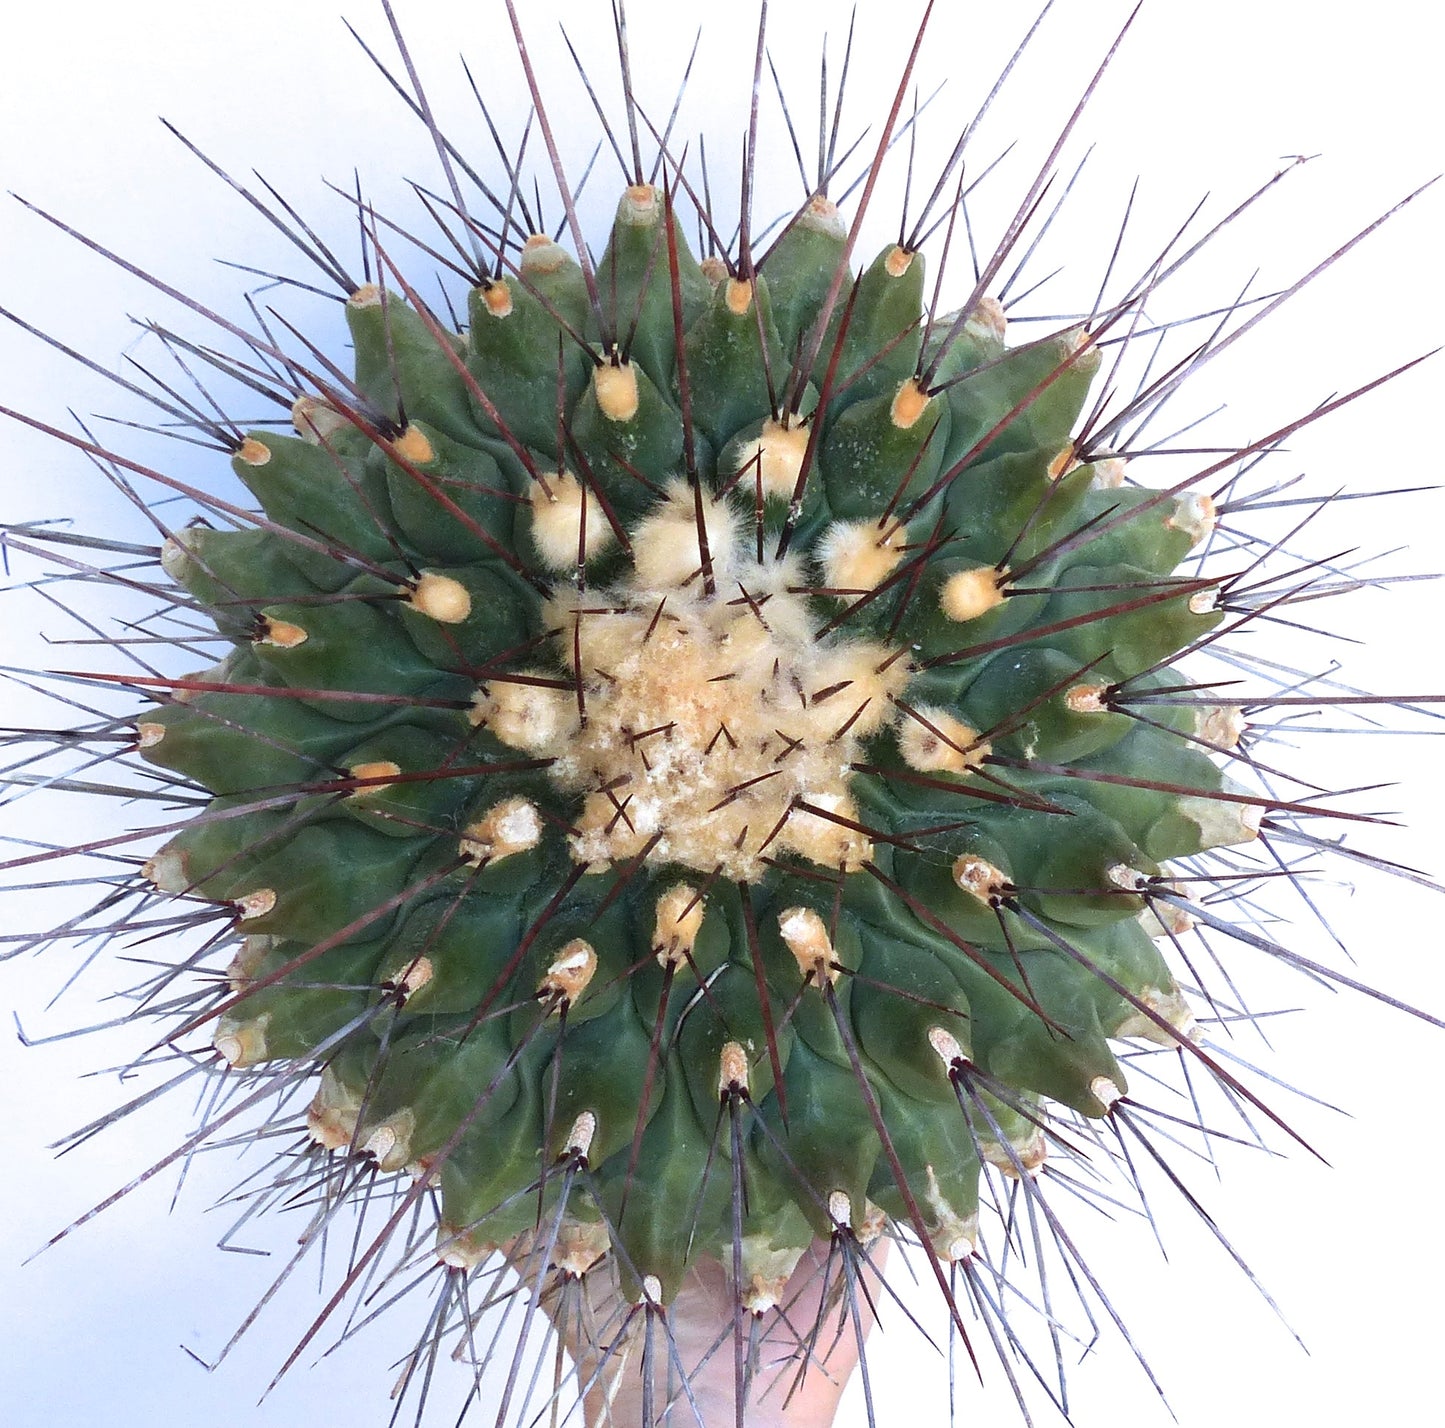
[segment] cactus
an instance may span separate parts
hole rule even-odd
[[[1300,1138],[1266,1082],[1234,1059],[1234,967],[1205,961],[1236,943],[1362,990],[1203,893],[1253,885],[1369,817],[1368,806],[1282,776],[1243,718],[1290,707],[1296,676],[1249,657],[1249,627],[1340,583],[1343,564],[1258,566],[1279,531],[1222,528],[1268,509],[1276,487],[1253,460],[1353,398],[1352,390],[1152,479],[1129,427],[1172,395],[1180,353],[1215,354],[1277,300],[1228,311],[1122,395],[1114,360],[1139,348],[1186,248],[1117,267],[1092,310],[1026,327],[999,300],[1034,230],[1015,226],[967,272],[959,164],[912,176],[896,236],[872,242],[869,191],[917,138],[911,57],[859,150],[830,145],[771,229],[745,193],[729,208],[681,138],[647,138],[666,113],[631,99],[637,16],[613,133],[622,181],[609,227],[588,231],[542,80],[525,140],[491,168],[435,122],[406,50],[380,61],[435,139],[446,187],[424,198],[465,310],[438,305],[402,256],[411,238],[356,193],[359,257],[320,236],[278,195],[248,187],[342,299],[349,352],[343,365],[262,308],[200,339],[154,329],[182,371],[249,390],[237,419],[165,384],[151,393],[164,422],[225,453],[240,492],[214,494],[203,461],[140,462],[86,434],[70,438],[127,489],[144,479],[191,505],[155,507],[156,550],[111,542],[110,583],[162,601],[141,623],[177,650],[83,678],[126,697],[75,743],[121,757],[110,792],[160,798],[158,816],[115,835],[126,876],[107,871],[83,929],[190,926],[193,940],[143,983],[139,1014],[224,1096],[174,1158],[255,1125],[291,1136],[281,1166],[248,1203],[318,1202],[298,1262],[362,1228],[296,1352],[415,1281],[434,1295],[397,1392],[424,1407],[445,1351],[486,1357],[480,1306],[512,1288],[525,1326],[472,1396],[479,1421],[522,1421],[581,1397],[587,1422],[766,1422],[781,1398],[829,1397],[903,1257],[937,1291],[960,1364],[998,1348],[1005,1394],[1065,1404],[1058,1299],[1088,1324],[1113,1312],[1064,1215],[1072,1189],[1103,1206],[1168,1158],[1179,1129]],[[12,541],[84,576],[101,557],[29,528]],[[1249,698],[1224,687],[1220,651],[1246,663]],[[544,204],[528,176],[538,162],[561,190]],[[106,782],[40,764],[62,789]],[[1076,1182],[1112,1164],[1120,1182],[1106,1192]],[[749,127],[743,174],[766,166]]]

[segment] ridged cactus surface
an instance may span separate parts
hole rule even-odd
[[[830,147],[795,208],[760,233],[703,196],[706,172],[633,101],[626,43],[616,213],[606,234],[583,233],[540,86],[523,148],[555,178],[564,222],[548,223],[515,151],[482,199],[460,197],[474,161],[437,130],[401,35],[393,83],[432,130],[452,197],[426,196],[466,309],[436,304],[359,192],[362,260],[340,259],[284,201],[263,203],[338,291],[349,353],[340,365],[270,317],[221,327],[242,355],[161,334],[182,362],[240,382],[274,411],[254,426],[162,389],[159,406],[225,454],[244,498],[207,498],[203,460],[157,474],[80,438],[124,482],[155,475],[195,511],[163,510],[143,587],[196,634],[173,642],[211,661],[125,670],[124,757],[185,805],[156,824],[116,896],[132,916],[195,912],[206,942],[158,979],[166,1035],[255,1107],[278,1089],[295,1139],[273,1198],[325,1188],[302,1252],[325,1239],[344,1204],[385,1200],[384,1231],[359,1237],[329,1313],[410,1276],[440,1286],[433,1338],[404,1361],[400,1391],[425,1398],[443,1335],[475,1338],[478,1308],[511,1292],[549,1320],[563,1349],[549,1396],[523,1350],[470,1401],[482,1422],[571,1410],[588,1424],[760,1422],[845,1340],[858,1355],[891,1240],[938,1289],[968,1355],[993,1347],[1064,1407],[1061,1371],[1023,1350],[1010,1316],[1034,1315],[1062,1360],[1041,1236],[1094,1316],[1114,1313],[1055,1213],[1064,1186],[1116,1153],[1129,1181],[1160,1152],[1151,1102],[1161,1074],[1214,1087],[1242,1124],[1287,1126],[1218,1032],[1244,1015],[1207,939],[1241,938],[1291,961],[1270,925],[1239,927],[1199,890],[1285,871],[1311,816],[1363,817],[1302,783],[1249,777],[1248,701],[1195,665],[1294,586],[1247,595],[1258,550],[1221,532],[1215,499],[1318,411],[1226,454],[1202,446],[1184,480],[1150,485],[1109,403],[1152,416],[1189,368],[1147,370],[1131,403],[1118,397],[1116,352],[1134,342],[1172,253],[1114,285],[1092,312],[1020,326],[999,295],[1045,186],[1041,179],[996,252],[958,282],[967,166],[954,157],[890,240],[869,248],[866,193],[914,124],[899,100],[852,160],[864,193],[845,193]],[[700,1281],[716,1281],[711,1347],[690,1358],[682,1324]],[[379,1271],[392,1235],[405,1234],[400,1267]],[[1187,1099],[1172,1122],[1200,1136]]]
[[[1099,358],[1082,330],[1009,348],[997,303],[952,320],[924,351],[924,257],[891,245],[850,282],[842,219],[817,197],[753,273],[697,264],[655,185],[627,189],[608,246],[590,274],[543,234],[527,238],[516,270],[475,287],[464,342],[378,285],[349,296],[357,406],[300,401],[294,436],[248,433],[233,460],[266,522],[248,531],[191,526],[167,544],[164,566],[235,642],[225,661],[138,723],[141,753],[214,793],[211,808],[146,864],[156,888],[234,905],[245,933],[213,1044],[230,1065],[322,1056],[327,1063],[309,1121],[318,1142],[438,1178],[443,1259],[469,1267],[535,1223],[550,1162],[585,1159],[602,1202],[566,1212],[610,1221],[620,1264],[667,1299],[696,1255],[734,1258],[727,1158],[739,1154],[751,1195],[739,1245],[746,1307],[770,1308],[812,1235],[864,1225],[871,1204],[914,1227],[948,1260],[973,1253],[980,1157],[1027,1170],[1044,1154],[1038,1098],[1102,1115],[1127,1087],[1108,1039],[1137,1035],[1172,1045],[1193,1020],[1140,915],[1160,862],[1253,837],[1259,805],[1220,774],[1205,745],[1229,738],[1227,715],[1188,709],[1161,728],[1133,722],[1116,703],[1174,680],[1160,667],[1219,621],[1210,582],[1172,574],[1210,525],[1207,499],[1121,490],[1119,460],[1076,462],[1070,440]],[[738,1142],[715,1143],[719,1099],[750,1107]],[[832,333],[804,324],[847,286]]]

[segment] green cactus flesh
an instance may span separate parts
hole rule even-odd
[[[351,403],[298,402],[293,436],[251,432],[232,458],[266,523],[240,532],[191,527],[168,543],[165,567],[234,643],[229,655],[139,722],[143,756],[210,790],[215,803],[146,865],[157,889],[235,905],[244,933],[213,1043],[232,1066],[314,1056],[326,1062],[309,1123],[320,1144],[435,1180],[443,1260],[470,1267],[535,1223],[561,1189],[557,1158],[586,1162],[597,1193],[565,1214],[605,1219],[626,1279],[670,1299],[695,1256],[734,1262],[726,1144],[712,1155],[719,1101],[744,1100],[754,1113],[739,1144],[750,1188],[739,1257],[744,1305],[766,1308],[811,1239],[883,1208],[953,1261],[974,1250],[980,1161],[1036,1157],[1039,1097],[1098,1117],[1127,1090],[1110,1039],[1187,1040],[1192,1017],[1140,914],[1163,861],[1252,838],[1259,820],[1202,748],[1198,710],[1165,729],[1134,724],[1112,701],[1175,678],[1157,671],[1221,620],[1210,583],[1172,573],[1209,524],[1208,502],[1193,494],[1146,498],[1116,488],[1118,462],[1077,463],[1070,440],[1100,358],[1084,329],[1009,347],[1001,308],[990,300],[925,342],[925,257],[892,244],[867,267],[810,372],[795,365],[820,276],[844,271],[846,232],[833,204],[816,197],[751,276],[696,263],[656,186],[629,186],[592,281],[607,300],[590,308],[585,270],[548,237],[529,238],[516,268],[475,287],[464,338],[393,290],[364,286],[347,303],[356,366]],[[971,1070],[1024,1120],[1015,1143],[959,1098],[957,1080]]]
[[[224,528],[200,519],[168,535],[160,559],[178,599],[229,646],[214,668],[149,681],[134,748],[207,801],[144,865],[153,893],[217,906],[237,937],[223,983],[183,1027],[210,1036],[218,1064],[311,1077],[307,1155],[396,1174],[406,1202],[436,1205],[436,1272],[460,1277],[506,1256],[664,1315],[698,1265],[722,1266],[738,1320],[770,1314],[815,1240],[865,1248],[884,1228],[926,1248],[939,1283],[955,1282],[979,1251],[980,1183],[1032,1180],[1061,1132],[1129,1106],[1122,1045],[1167,1047],[1217,1073],[1166,953],[1191,920],[1170,879],[1179,860],[1255,840],[1270,801],[1223,771],[1241,732],[1239,709],[1186,697],[1177,661],[1222,628],[1219,586],[1191,556],[1214,529],[1214,506],[1190,484],[1149,490],[1087,430],[1104,336],[1133,306],[1021,340],[983,285],[962,311],[937,314],[925,252],[898,241],[855,259],[856,234],[820,186],[765,249],[696,258],[677,216],[672,169],[660,185],[635,174],[598,258],[541,234],[501,240],[460,321],[437,317],[390,262],[346,296],[352,373],[296,367],[291,435],[263,426],[228,443],[255,513]]]

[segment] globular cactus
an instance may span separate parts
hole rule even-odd
[[[865,225],[874,186],[921,129],[911,56],[856,152],[825,111],[816,169],[775,224],[754,213],[752,175],[774,162],[750,121],[737,206],[632,84],[646,37],[616,12],[622,98],[611,139],[623,180],[608,231],[587,232],[544,80],[533,77],[528,137],[490,166],[436,122],[399,27],[388,76],[434,138],[446,185],[423,196],[440,236],[425,239],[465,296],[448,311],[400,258],[411,237],[354,191],[357,261],[257,184],[245,192],[310,258],[342,302],[350,351],[342,364],[262,308],[201,340],[154,330],[185,374],[207,367],[282,418],[246,423],[169,384],[152,394],[166,421],[227,454],[242,495],[211,495],[202,461],[153,466],[69,436],[128,490],[142,478],[190,504],[155,507],[156,549],[112,543],[111,583],[162,601],[139,624],[205,664],[151,655],[85,681],[141,696],[84,733],[126,769],[104,791],[165,794],[179,806],[103,844],[129,860],[74,927],[139,930],[187,919],[196,939],[142,984],[140,1011],[227,1095],[173,1160],[257,1122],[291,1139],[256,1204],[309,1203],[300,1257],[356,1235],[303,1347],[328,1323],[424,1283],[436,1304],[398,1382],[406,1413],[463,1357],[477,1421],[773,1423],[824,1415],[900,1262],[939,1290],[962,1366],[996,1348],[1021,1406],[1030,1376],[1063,1408],[1061,1298],[1091,1326],[1114,1311],[1064,1214],[1071,1194],[1102,1208],[1153,1174],[1184,1188],[1166,1153],[1173,1137],[1294,1132],[1229,1038],[1246,1013],[1220,948],[1240,943],[1359,989],[1228,904],[1369,812],[1278,772],[1245,717],[1331,696],[1241,645],[1255,625],[1353,580],[1342,558],[1264,566],[1277,532],[1240,531],[1278,493],[1253,465],[1352,391],[1150,479],[1136,425],[1280,297],[1221,312],[1122,390],[1120,359],[1152,345],[1160,293],[1194,254],[1195,233],[1110,274],[1092,309],[1024,327],[1002,299],[1045,206],[1053,155],[969,271],[968,187],[987,161],[961,146],[911,189],[888,241]],[[521,1343],[490,1353],[484,1308],[510,1294]],[[530,55],[510,3],[491,22]],[[558,189],[545,205],[530,176],[538,163]],[[20,849],[6,865],[26,869],[55,855]],[[97,556],[54,547],[83,576]]]

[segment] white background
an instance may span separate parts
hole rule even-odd
[[[1308,1004],[1310,1015],[1276,1024],[1279,1074],[1352,1110],[1354,1120],[1280,1102],[1334,1168],[1243,1153],[1227,1157],[1223,1184],[1193,1180],[1312,1351],[1304,1356],[1241,1278],[1182,1213],[1165,1212],[1168,1265],[1142,1232],[1090,1234],[1089,1256],[1138,1334],[1184,1425],[1430,1421],[1437,1415],[1441,1282],[1439,1080],[1445,1035],[1352,997],[1271,982],[1263,1004]],[[322,191],[318,175],[346,184],[356,163],[379,206],[398,212],[408,200],[395,175],[437,182],[424,139],[323,2],[256,0],[235,8],[137,0],[121,5],[50,3],[6,18],[6,82],[0,90],[0,182],[236,318],[245,281],[212,256],[302,272],[279,240],[154,121],[162,112],[238,175],[255,165],[354,254],[342,204]],[[205,1211],[236,1175],[218,1156],[198,1166],[176,1210],[158,1182],[24,1269],[22,1255],[176,1142],[189,1110],[172,1102],[55,1163],[41,1147],[122,1097],[114,1078],[77,1079],[125,1053],[118,1041],[67,1041],[22,1053],[8,1035],[0,1047],[7,1168],[0,1199],[0,1393],[17,1428],[76,1423],[264,1428],[385,1421],[389,1361],[403,1346],[399,1321],[253,1405],[308,1317],[309,1288],[296,1285],[221,1370],[209,1376],[177,1346],[213,1355],[269,1278],[268,1261],[214,1250],[229,1217]],[[1138,231],[1161,239],[1198,196],[1212,191],[1216,213],[1296,153],[1323,155],[1290,179],[1270,206],[1219,244],[1195,306],[1230,296],[1258,266],[1262,290],[1289,281],[1441,166],[1442,117],[1429,6],[1380,0],[1336,22],[1326,6],[1234,0],[1187,7],[1159,1],[1146,8],[1079,132],[1099,147],[1061,224],[1085,251],[1081,289],[1112,237],[1131,178],[1143,174]],[[1225,431],[1244,440],[1437,344],[1442,330],[1441,196],[1432,192],[1206,373],[1192,411],[1229,401]],[[178,313],[8,200],[0,203],[0,302],[108,364],[135,341],[126,314]],[[1440,360],[1293,441],[1278,474],[1308,469],[1315,491],[1440,482]],[[1019,193],[1127,7],[1061,0],[981,142],[988,155],[1015,136],[1021,152],[998,192]],[[1366,977],[1419,1004],[1445,1009],[1439,896],[1365,876],[1321,891]],[[502,6],[400,0],[401,20],[457,138],[493,173],[487,140],[458,85],[456,51],[468,53],[513,141],[523,101]],[[1433,739],[1299,740],[1323,783],[1403,783],[1356,805],[1398,811],[1411,830],[1366,833],[1359,845],[1438,869],[1442,759]],[[1341,609],[1310,605],[1371,645],[1346,652],[1358,682],[1403,693],[1441,689],[1439,593],[1413,585]],[[1029,18],[1027,6],[940,7],[919,65],[923,93],[949,80],[923,127],[944,150]],[[0,428],[0,495],[6,520],[75,513],[90,527],[138,530],[80,459],[8,423]],[[753,40],[751,15],[711,7],[683,133],[709,129],[715,176],[733,165]],[[65,426],[65,407],[137,414],[129,400],[17,330],[0,327],[0,402]],[[604,6],[533,2],[526,20],[576,174],[591,119],[551,25],[557,13],[575,24],[594,74],[611,77]],[[1349,508],[1316,549],[1405,547],[1386,564],[1399,572],[1442,567],[1439,495]],[[894,1314],[872,1351],[883,1425],[943,1413],[942,1371]],[[1076,1423],[1165,1424],[1169,1419],[1115,1337],[1074,1375]],[[920,6],[863,2],[850,134],[890,97]],[[702,7],[634,2],[630,8],[639,87],[665,108]],[[43,1005],[69,969],[62,957],[0,968],[0,993],[36,1032],[86,1020],[91,982],[50,1012]],[[800,4],[773,5],[773,48],[807,132],[818,28]],[[85,836],[84,803],[19,804],[23,836]],[[51,663],[15,603],[0,622],[6,662]],[[118,434],[120,449],[158,454],[199,481],[222,478],[225,463]],[[798,199],[790,152],[767,171],[775,213]],[[961,1418],[1010,1412],[996,1368],[988,1408],[966,1384]],[[359,0],[350,17],[390,55],[378,10]],[[609,207],[617,173],[602,166],[593,211]],[[1293,656],[1314,666],[1322,645],[1301,640]],[[782,143],[770,98],[764,132]],[[45,915],[28,907],[6,931]],[[881,222],[863,247],[888,241]]]

